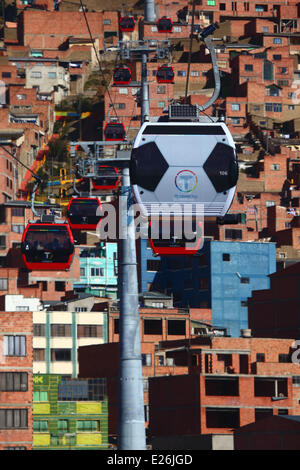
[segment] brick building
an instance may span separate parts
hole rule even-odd
[[[173,376],[151,377],[149,381],[149,434],[154,449],[170,449],[179,444],[189,448],[199,448],[204,440],[203,435],[228,435],[239,427],[271,415],[299,415],[298,390],[299,364],[281,362],[290,360],[292,340],[261,339],[244,337],[240,338],[197,337],[189,340],[160,342],[159,351],[165,349],[168,357],[173,357],[175,366]],[[189,371],[187,375],[176,375],[176,365],[180,367],[189,364]],[[229,440],[227,449],[234,447]]]
[[[259,291],[254,291],[248,300],[249,310],[249,327],[252,331],[254,336],[259,337],[282,338],[299,338],[300,330],[298,317],[299,309],[299,293],[300,271],[300,262],[270,275],[270,289]]]
[[[0,415],[0,446],[1,450],[32,450],[32,444],[33,421],[32,412],[32,367],[33,363],[32,348],[33,325],[31,312],[0,312],[0,327],[1,331],[0,342],[0,388],[1,392]]]

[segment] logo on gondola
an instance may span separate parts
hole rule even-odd
[[[191,192],[196,188],[198,184],[198,180],[197,176],[193,171],[189,170],[182,170],[176,175],[175,180],[175,184],[177,188],[178,189],[183,192]]]

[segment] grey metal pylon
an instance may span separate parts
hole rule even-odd
[[[122,185],[119,209],[121,213],[121,221],[120,225],[121,247],[120,310],[119,378],[119,415],[118,450],[146,450],[146,442],[143,385],[140,333],[137,272],[136,249],[135,230],[130,181],[129,170],[128,166],[122,169]]]
[[[156,17],[155,13],[155,9],[154,0],[145,0],[144,13],[144,17],[146,21],[154,22]]]

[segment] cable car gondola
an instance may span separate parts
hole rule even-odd
[[[101,215],[97,215],[97,210],[102,207],[100,202],[98,198],[80,197],[72,197],[68,205],[67,212],[67,218],[70,226],[72,230],[95,230],[98,224],[101,219]]]
[[[198,220],[198,229],[193,231],[189,234],[185,234],[181,223],[181,229],[177,236],[175,230],[174,221],[171,219],[169,229],[170,238],[164,239],[161,227],[159,227],[159,234],[154,235],[151,231],[151,222],[149,222],[149,234],[148,232],[151,247],[154,254],[159,256],[172,255],[192,255],[198,252],[202,245],[203,239],[202,222]]]
[[[174,76],[175,78],[174,70],[172,66],[163,65],[159,67],[156,74],[156,78],[158,83],[174,83]]]
[[[98,172],[99,176],[96,176],[98,177],[92,179],[92,184],[94,189],[97,190],[114,190],[118,186],[119,180],[118,175],[118,171],[116,167],[103,166],[99,166],[98,168]]]
[[[234,196],[238,177],[238,163],[233,139],[225,123],[221,122],[206,123],[200,122],[145,122],[140,129],[136,137],[131,155],[130,174],[135,200],[140,206],[142,214],[147,217],[162,214],[169,214],[168,208],[175,204],[180,208],[181,214],[223,217],[228,212]]]
[[[115,70],[113,74],[113,84],[116,85],[127,85],[130,83],[131,79],[131,73],[130,69],[127,66],[123,65],[119,65]]]
[[[115,122],[111,122],[106,124],[104,131],[104,137],[105,141],[121,141],[125,140],[126,132],[123,123]]]
[[[134,17],[130,16],[123,16],[125,17],[121,17],[119,23],[120,30],[123,32],[130,32],[134,31],[135,27],[135,21]]]
[[[171,19],[164,16],[157,21],[156,26],[157,24],[157,29],[159,33],[167,33],[172,32],[173,27],[173,23]]]
[[[35,222],[27,225],[23,234],[21,246],[22,257],[28,270],[53,270],[57,271],[69,269],[72,261],[74,250],[74,242],[71,230],[67,223],[51,223]]]

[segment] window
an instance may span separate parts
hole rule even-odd
[[[276,171],[280,170],[280,164],[271,164],[271,170],[275,170]]]
[[[207,0],[207,5],[210,6],[215,6],[215,0]]]
[[[278,415],[288,415],[289,413],[288,414],[288,409],[278,409]]]
[[[199,289],[202,290],[207,290],[209,287],[209,283],[208,278],[200,278]]]
[[[249,284],[249,278],[247,277],[242,277],[240,281],[242,284]]]
[[[255,409],[255,421],[259,421],[258,420],[267,418],[269,416],[273,416],[273,410],[272,408],[266,409],[261,408],[259,409]]]
[[[295,106],[293,105],[288,105],[288,109],[290,110],[294,110],[295,108]]]
[[[159,101],[158,104],[159,109],[160,108],[164,108],[165,106],[165,102],[163,101]]]
[[[43,349],[33,349],[33,361],[41,362],[45,360],[45,350]]]
[[[2,278],[0,278],[0,291],[7,291],[8,289],[8,279]]]
[[[256,361],[259,362],[265,362],[265,354],[263,353],[257,353],[256,356]]]
[[[111,20],[109,19],[104,19],[103,24],[106,25],[110,25],[111,24]]]
[[[21,428],[27,428],[28,426],[28,410],[26,409],[0,409],[0,429]]]
[[[17,94],[16,96],[17,100],[25,100],[27,96],[25,95],[27,94]]]
[[[93,338],[102,337],[102,326],[100,325],[78,325],[77,330],[77,334],[79,338],[86,337],[86,338],[90,337],[89,338],[95,337]]]
[[[75,312],[86,312],[88,311],[87,307],[75,307]]]
[[[273,60],[281,60],[282,56],[279,54],[274,54],[273,56]]]
[[[67,432],[68,430],[68,420],[63,419],[59,419],[57,425],[58,423],[58,430],[60,431]]]
[[[65,289],[65,282],[61,281],[55,281],[55,291],[63,292]]]
[[[265,206],[268,207],[275,206],[276,204],[276,202],[274,201],[266,201]]]
[[[248,301],[246,300],[242,300],[241,303],[241,307],[247,307],[248,305]]]
[[[262,32],[264,33],[268,33],[269,31],[269,27],[267,26],[262,26]]]
[[[222,257],[223,261],[230,261],[230,254],[224,253],[223,252]]]
[[[251,64],[245,64],[244,70],[247,71],[253,71],[253,65]]]
[[[236,103],[232,103],[234,104],[231,104],[231,110],[234,111],[239,111],[240,109],[240,104]]]
[[[5,335],[4,338],[4,356],[26,356],[26,338],[25,336],[17,335]]]
[[[244,2],[244,9],[245,11],[249,11],[249,2]]]
[[[100,430],[100,421],[98,420],[82,420],[78,421],[77,422],[77,431],[80,432],[99,432]]]
[[[147,271],[159,271],[160,269],[160,260],[147,260]]]
[[[48,421],[44,420],[35,420],[33,423],[33,431],[36,432],[48,432],[49,428],[48,427]]]
[[[6,236],[4,235],[0,235],[0,249],[6,249]]]
[[[11,210],[11,215],[13,216],[20,217],[24,217],[25,213],[25,209],[21,207],[13,207]]]
[[[170,335],[181,335],[185,336],[186,332],[186,324],[185,320],[168,320],[168,329],[167,334]]]
[[[156,26],[151,26],[151,31],[153,32],[157,32],[158,31]]]
[[[51,324],[51,336],[54,337],[71,337],[71,324]]]
[[[42,73],[39,71],[32,71],[31,74],[31,78],[40,78],[42,77]]]
[[[278,86],[289,86],[289,81],[287,80],[278,80],[277,82]]]
[[[51,349],[51,360],[54,361],[71,361],[71,349]]]
[[[289,354],[279,354],[278,359],[280,364],[281,363],[289,363],[291,362],[291,358]]]
[[[152,364],[152,355],[150,354],[142,354],[142,365],[145,366],[151,366]]]
[[[27,391],[28,389],[28,374],[24,372],[0,372],[0,391]]]
[[[119,90],[119,94],[123,94],[127,95],[128,93],[128,88],[120,87]]]
[[[16,233],[20,233],[20,234],[24,232],[24,227],[25,229],[24,225],[14,224],[12,224],[12,232]]]
[[[48,400],[48,392],[46,391],[40,390],[38,391],[34,391],[33,394],[33,401],[36,402],[47,402]]]
[[[45,324],[34,324],[33,327],[33,335],[36,336],[45,336]]]
[[[255,7],[255,11],[260,12],[264,12],[268,11],[268,6],[263,4],[256,4]]]
[[[85,277],[85,268],[80,268],[80,277]]]
[[[225,229],[225,239],[231,239],[233,240],[238,239],[242,239],[242,230],[236,229]]]
[[[191,77],[199,77],[200,76],[200,72],[198,71],[191,71]]]
[[[240,124],[240,118],[231,118],[231,121],[233,125],[237,125]]]
[[[226,4],[224,3],[220,3],[219,7],[220,9],[220,11],[225,11],[226,9]]]
[[[173,29],[174,32],[179,33],[183,30],[182,29],[180,26],[174,26]]]
[[[297,97],[297,93],[293,92],[289,92],[288,94],[288,98],[291,99],[296,99]]]
[[[22,312],[29,311],[29,306],[17,306],[15,307],[16,311],[20,311]]]
[[[234,428],[239,427],[240,421],[239,412],[239,408],[206,408],[206,424],[207,428]]]
[[[115,106],[116,109],[124,109],[126,108],[126,104],[124,103],[116,103]]]
[[[281,74],[287,74],[288,72],[288,68],[286,67],[280,67],[279,72]]]
[[[161,335],[162,333],[162,320],[156,319],[158,320],[150,319],[144,319],[144,334],[146,335],[150,334],[151,335]]]
[[[56,72],[48,72],[48,77],[49,79],[53,79],[57,78]]]
[[[2,72],[2,78],[11,78],[11,72]]]
[[[157,94],[165,94],[166,92],[166,86],[162,85],[158,86],[157,87]]]
[[[286,258],[286,253],[284,252],[280,252],[279,254],[279,258]]]
[[[104,268],[91,268],[91,275],[92,277],[99,276],[104,276]]]
[[[281,44],[282,42],[282,38],[274,38],[273,40],[273,44]]]

